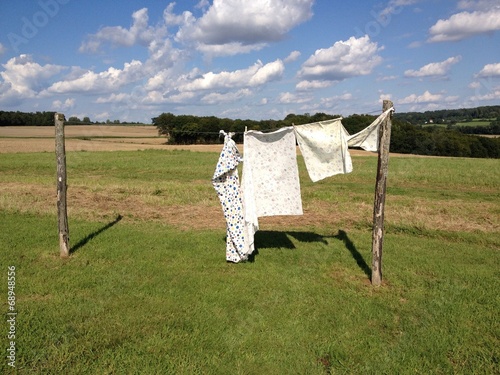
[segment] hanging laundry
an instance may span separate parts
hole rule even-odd
[[[247,260],[248,256],[252,251],[245,241],[245,229],[244,212],[237,167],[242,159],[234,141],[231,139],[232,133],[226,134],[222,130],[221,133],[225,135],[223,148],[220,154],[218,162],[212,179],[212,183],[217,193],[222,206],[223,212],[226,222],[226,260],[232,262],[236,263]]]
[[[242,182],[242,188],[244,196],[245,218],[250,239],[258,228],[258,217],[282,215],[303,215],[296,151],[295,137],[293,131],[293,127],[286,127],[270,133],[263,133],[259,131],[247,131],[244,135],[244,160]]]
[[[347,141],[349,147],[359,147],[365,150],[374,152],[378,151],[379,143],[379,132],[380,124],[384,121],[391,111],[395,111],[393,107],[385,111],[372,122],[368,127],[357,133],[353,135],[349,136]]]
[[[352,172],[352,161],[348,149],[347,141],[349,134],[343,126],[341,122],[341,118],[296,126],[294,126],[294,130],[298,144],[305,162],[307,170],[312,181],[315,182],[334,175],[343,173],[343,174]]]

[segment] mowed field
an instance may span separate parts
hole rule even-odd
[[[213,151],[221,147],[208,145],[180,146],[167,146],[165,137],[160,137],[155,126],[84,125],[65,126],[66,151],[127,151],[151,149],[191,149],[203,151]],[[35,152],[55,152],[54,127],[18,126],[11,127],[0,127],[0,153]]]
[[[166,150],[187,150],[205,152],[217,152],[221,150],[222,145],[166,145],[166,137],[158,135],[158,129],[154,126],[87,125],[83,126],[74,125],[65,127],[65,145],[66,151],[127,151],[153,149]],[[55,151],[54,127],[20,126],[13,126],[9,127],[0,127],[0,153],[41,152],[51,152]],[[376,156],[375,154],[359,150],[352,150],[351,154],[358,155]],[[242,144],[239,150],[243,150]]]
[[[257,252],[249,263],[231,264],[225,262],[225,221],[211,179],[222,145],[168,146],[153,126],[67,126],[66,133],[70,258],[59,258],[56,203],[56,166],[53,128],[0,128],[0,261],[3,271],[0,295],[7,302],[7,267],[15,267],[15,324],[1,322],[3,348],[15,347],[15,369],[5,357],[0,364],[0,373],[11,374],[375,374],[500,374],[500,160],[423,157],[391,154],[386,201],[382,287],[370,285],[373,201],[377,159],[376,154],[352,150],[354,172],[311,183],[299,152],[298,160],[304,215],[261,218],[256,238]]]

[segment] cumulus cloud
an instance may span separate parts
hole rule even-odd
[[[325,81],[319,80],[302,80],[304,81],[300,81],[296,86],[297,91],[303,91],[319,89],[326,88],[332,86],[335,82],[324,80]]]
[[[218,89],[252,87],[259,86],[274,80],[280,79],[284,71],[284,63],[279,59],[275,61],[264,65],[260,60],[247,69],[238,70],[229,72],[225,71],[218,73],[209,72],[194,80],[184,84],[179,87],[179,91],[217,90]]]
[[[52,108],[57,111],[66,111],[74,108],[76,100],[73,98],[68,98],[63,102],[59,100],[56,100],[52,102]]]
[[[300,52],[295,50],[296,51],[292,51],[284,60],[285,63],[289,63],[297,60],[301,55],[301,53]]]
[[[4,87],[9,87],[10,94],[22,96],[26,98],[33,97],[38,94],[40,90],[47,86],[50,78],[58,74],[66,68],[58,65],[47,64],[43,66],[33,61],[32,55],[22,54],[22,55],[9,59],[6,64],[1,65],[6,69],[0,74],[4,82]],[[4,95],[10,95],[7,91]]]
[[[500,77],[500,63],[495,63],[493,64],[488,64],[483,67],[480,72],[475,75],[476,78],[485,78]]]
[[[400,104],[405,104],[426,103],[438,102],[443,99],[443,95],[441,94],[432,94],[428,91],[426,91],[421,95],[412,94],[399,101]]]
[[[143,78],[142,63],[134,59],[131,63],[125,63],[123,69],[118,69],[111,67],[108,70],[98,73],[91,71],[87,71],[76,78],[55,82],[44,92],[45,94],[62,93],[89,92],[96,93],[114,90],[125,85]]]
[[[500,100],[500,87],[495,87],[490,90],[486,93],[484,94],[480,94],[470,97],[471,102],[484,101],[496,101]]]
[[[273,1],[263,0],[248,1],[244,0],[214,0],[211,6],[201,18],[195,20],[191,17],[186,17],[185,23],[181,27],[176,35],[177,39],[186,43],[194,42],[199,50],[211,55],[230,55],[260,49],[268,43],[281,40],[291,29],[308,20],[312,17],[312,6],[315,0],[277,0]]]
[[[497,1],[497,6],[483,10],[479,10],[471,12],[464,11],[453,15],[448,19],[445,20],[441,19],[429,29],[430,37],[427,41],[432,42],[436,42],[459,41],[477,35],[491,33],[500,30],[500,8]]]
[[[430,77],[446,77],[451,67],[461,61],[462,57],[460,55],[453,57],[451,57],[441,62],[436,62],[428,64],[422,67],[418,70],[409,70],[405,71],[404,76],[407,77],[415,77],[419,78]]]
[[[302,80],[315,82],[326,81],[334,82],[341,81],[348,78],[370,74],[376,66],[382,62],[382,58],[377,53],[384,48],[378,46],[376,42],[371,42],[369,36],[365,35],[364,37],[358,38],[352,37],[346,41],[338,41],[331,48],[317,50],[302,66],[297,76]],[[302,82],[298,84],[302,88],[308,87],[306,82]]]
[[[234,102],[246,97],[250,96],[254,93],[249,89],[245,88],[246,89],[241,89],[235,92],[223,93],[210,93],[206,95],[201,98],[201,102],[212,105],[229,102]]]
[[[344,94],[320,99],[321,106],[327,108],[332,108],[336,107],[339,103],[339,102],[346,101],[350,101],[353,99],[353,95],[350,93],[344,93]]]
[[[313,97],[308,95],[300,94],[296,94],[288,92],[284,92],[280,94],[278,98],[278,102],[282,104],[298,104],[305,103],[309,102],[313,100]]]
[[[112,26],[104,27],[95,34],[88,36],[88,40],[81,45],[79,49],[80,52],[96,53],[104,43],[109,43],[113,46],[122,46],[129,47],[138,44],[147,46],[156,39],[165,35],[166,29],[160,26],[160,27],[155,28],[148,25],[149,21],[148,12],[147,8],[143,8],[133,13],[132,16],[133,21],[131,27],[127,29],[120,26]]]

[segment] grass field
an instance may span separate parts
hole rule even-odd
[[[376,158],[357,153],[353,158],[354,172],[312,184],[299,157],[304,216],[263,218],[256,239],[258,252],[253,262],[235,265],[225,263],[225,228],[221,208],[210,181],[219,154],[214,148],[204,152],[153,148],[148,150],[68,152],[68,197],[71,258],[59,259],[55,202],[55,155],[51,152],[3,153],[0,157],[0,257],[4,281],[0,286],[5,315],[2,325],[4,353],[8,348],[7,282],[8,266],[15,266],[16,319],[15,336],[17,374],[487,374],[499,374],[500,346],[499,297],[500,277],[500,161],[487,159],[390,157],[383,266],[384,285],[376,289],[370,285],[371,233]],[[2,373],[14,373],[5,357],[0,366]]]

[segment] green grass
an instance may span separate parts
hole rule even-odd
[[[141,220],[130,216],[90,217],[76,213],[70,217],[71,258],[59,259],[55,207],[41,210],[0,201],[0,261],[3,271],[0,295],[7,300],[7,266],[16,265],[17,324],[16,328],[17,374],[467,374],[494,374],[499,372],[500,347],[499,298],[500,235],[498,231],[500,171],[498,161],[455,158],[390,158],[383,266],[385,284],[377,289],[370,285],[371,214],[373,200],[376,158],[358,157],[353,160],[354,172],[315,183],[309,181],[301,159],[299,163],[304,207],[331,206],[331,220],[300,225],[263,227],[256,237],[258,252],[253,262],[235,265],[224,262],[225,228],[182,230],[159,220]],[[142,151],[138,152],[83,152],[67,154],[69,189],[84,188],[92,192],[110,194],[117,198],[132,195],[163,199],[163,204],[218,206],[210,181],[218,155],[210,153]],[[55,188],[55,158],[52,153],[4,155],[0,159],[0,194],[5,183]],[[423,202],[431,208],[429,218],[418,212]],[[463,231],[459,217],[478,226]],[[2,373],[11,373],[5,358],[0,365]],[[37,198],[24,192],[23,203]],[[1,331],[7,332],[6,318]],[[9,345],[4,333],[4,349]]]
[[[462,122],[458,122],[457,121],[456,126],[467,126],[471,127],[482,126],[489,126],[491,122],[492,121],[496,120],[495,119],[491,119],[491,120],[487,119],[479,119],[475,120]]]

